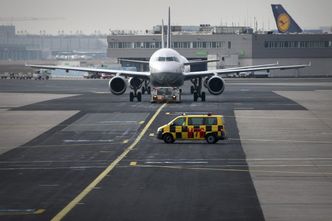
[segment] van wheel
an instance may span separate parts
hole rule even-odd
[[[210,134],[206,136],[206,139],[207,143],[212,144],[216,143],[217,141],[217,139],[215,135],[214,134]]]
[[[170,134],[165,134],[163,138],[164,142],[167,143],[174,143],[174,139],[172,135]]]

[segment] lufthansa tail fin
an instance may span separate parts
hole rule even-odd
[[[299,26],[287,12],[283,7],[281,4],[272,4],[272,9],[275,19],[276,23],[279,33],[301,33],[302,31],[302,30]]]

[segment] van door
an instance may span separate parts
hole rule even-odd
[[[218,132],[218,124],[217,117],[207,117],[205,121],[207,122],[205,122],[206,124],[206,133],[213,132]]]
[[[205,126],[204,117],[188,117],[188,139],[204,139],[205,137]]]
[[[180,117],[178,118],[171,123],[170,127],[170,131],[175,139],[186,139],[183,136],[183,126],[186,125],[186,117]]]

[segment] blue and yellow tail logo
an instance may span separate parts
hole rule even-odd
[[[302,32],[302,30],[287,12],[283,7],[282,5],[278,4],[277,5],[273,4],[271,4],[276,23],[279,33],[298,33]]]

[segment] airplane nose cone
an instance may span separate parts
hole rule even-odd
[[[173,62],[161,62],[152,66],[150,66],[150,71],[156,73],[177,73],[181,72],[181,65],[177,63]]]

